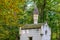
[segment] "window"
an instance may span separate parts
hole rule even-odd
[[[22,34],[25,34],[25,30],[22,30]]]
[[[45,34],[47,34],[47,30],[46,29]]]
[[[25,30],[27,31],[28,34],[29,32],[29,30]]]
[[[32,37],[29,37],[29,40],[32,40]]]

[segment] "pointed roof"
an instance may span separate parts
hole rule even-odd
[[[39,13],[38,10],[37,6],[35,4],[33,14],[38,14]]]

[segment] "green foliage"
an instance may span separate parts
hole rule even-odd
[[[0,40],[18,40],[19,34],[19,33],[18,29],[19,31],[19,25],[22,23],[17,23],[23,21],[21,19],[25,18],[21,16],[25,15],[24,14],[24,9],[23,9],[25,4],[25,0],[0,0]],[[17,20],[20,19],[19,21]]]
[[[60,35],[60,30],[59,32],[60,28],[60,13],[59,15],[60,11],[60,0],[0,0],[0,40],[18,40],[19,35],[18,34],[18,30],[19,26],[23,26],[25,24],[29,24],[33,23],[33,14],[34,4],[36,3],[37,6],[39,11],[39,20],[38,18],[39,23],[42,22],[43,22],[47,21],[52,30],[52,40],[55,40],[60,39],[58,35]]]
[[[39,10],[39,15],[40,15],[39,19],[40,17],[39,22],[45,22],[46,20],[51,28],[52,32],[52,40],[59,40],[60,38],[59,37],[60,33],[59,29],[60,31],[60,0],[33,0],[37,5],[37,6]],[[42,16],[43,16],[43,17],[42,18]],[[42,21],[42,20],[43,20],[44,21]],[[58,35],[58,36],[57,37],[57,35]]]
[[[33,7],[32,6],[28,8],[30,9],[24,8],[26,7],[24,6],[29,7],[25,5],[28,5],[27,1],[23,0],[0,0],[0,40],[19,40],[19,27],[23,25],[23,24],[30,23],[28,24],[33,23],[33,19],[30,17],[32,17],[32,13]]]

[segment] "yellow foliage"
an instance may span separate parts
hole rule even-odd
[[[4,38],[6,36],[4,34],[0,34],[0,38]]]
[[[20,11],[19,8],[14,8],[14,11],[17,13]]]
[[[56,38],[57,34],[56,36],[56,33],[53,33],[53,38]]]

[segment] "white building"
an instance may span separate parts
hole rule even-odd
[[[34,15],[33,16],[34,20],[34,24],[25,24],[22,28],[21,26],[19,31],[20,35],[20,40],[50,40],[51,38],[51,30],[47,23],[48,22],[42,23],[38,23],[38,12],[37,14],[38,11],[36,7],[34,10]]]
[[[22,27],[20,31],[20,40],[50,40],[51,36],[51,30],[48,25],[47,23],[41,23],[37,24],[27,24]]]

